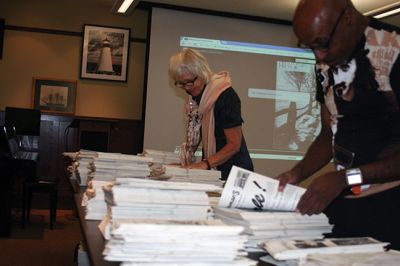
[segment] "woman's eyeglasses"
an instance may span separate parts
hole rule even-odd
[[[197,76],[192,80],[191,80],[185,82],[177,81],[173,84],[177,87],[181,88],[185,88],[187,86],[193,86],[198,77]]]

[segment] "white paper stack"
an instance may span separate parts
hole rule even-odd
[[[258,244],[264,240],[269,239],[291,239],[296,238],[303,239],[322,238],[325,233],[331,232],[332,227],[329,223],[328,219],[324,214],[309,216],[303,216],[295,211],[297,204],[306,189],[292,185],[287,185],[283,192],[278,192],[278,180],[265,176],[234,166],[233,166],[228,178],[221,197],[218,208],[215,208],[215,215],[219,218],[230,224],[243,225],[246,229],[246,233],[250,234],[248,243],[247,244],[249,249],[259,249]]]
[[[343,254],[342,252],[339,256],[336,254],[313,254],[307,255],[306,259],[299,260],[299,265],[304,266],[317,266],[322,265],[326,266],[349,265],[365,265],[363,266],[371,265],[398,266],[400,259],[400,252],[395,250],[388,250],[390,251],[385,251],[362,253],[349,253]]]
[[[89,172],[90,174],[89,166],[90,162],[92,162],[96,155],[96,152],[86,151],[87,150],[82,150],[78,152],[67,152],[63,153],[63,155],[70,158],[71,160],[71,165],[67,168],[71,175],[69,179],[74,180],[81,186],[86,186],[89,179]]]
[[[79,158],[79,159],[77,162],[76,172],[76,177],[78,182],[80,186],[87,186],[88,180],[90,179],[89,175],[90,173],[89,166],[90,162],[94,159],[86,158]]]
[[[243,243],[246,241],[246,237],[240,234],[244,228],[237,226],[215,225],[179,224],[148,224],[150,223],[127,224],[121,223],[112,233],[112,238],[108,242],[103,253],[107,261],[120,261],[125,265],[161,265],[165,266],[176,265],[222,265],[256,265],[256,261],[249,260],[245,257],[246,253],[243,250]]]
[[[171,152],[167,151],[163,151],[151,149],[144,149],[143,153],[141,155],[145,157],[148,157],[153,159],[153,163],[162,164],[180,164],[180,158],[178,153]]]
[[[221,219],[223,221],[228,224],[245,226],[245,233],[249,234],[248,241],[246,247],[250,250],[260,249],[260,243],[268,239],[308,239],[323,238],[324,234],[331,232],[333,226],[329,224],[328,218],[323,214],[308,216],[293,212],[282,212],[262,211],[239,209],[218,207],[214,207],[215,218]]]
[[[152,159],[134,155],[127,155],[115,153],[101,153],[99,152],[93,160],[89,166],[91,171],[90,176],[95,179],[100,180],[104,180],[113,181],[117,177],[142,178],[147,178],[150,174],[150,170],[149,165],[152,161]]]
[[[211,209],[207,193],[208,191],[217,192],[223,190],[216,186],[208,184],[197,184],[173,182],[160,181],[129,178],[117,178],[114,185],[109,189],[105,189],[105,198],[110,207],[112,220],[119,220],[124,219],[131,220],[133,219],[181,221],[202,220],[208,219],[210,215]]]
[[[81,151],[76,155],[75,169],[74,173],[82,186],[88,186],[85,194],[87,194],[82,203],[86,208],[86,212],[85,219],[90,220],[102,220],[107,210],[107,204],[106,204],[103,190],[103,186],[112,186],[116,177],[125,178],[145,178],[149,175],[150,171],[148,164],[151,162],[152,158],[145,158],[141,156],[127,155],[116,153],[93,152],[85,151]]]
[[[170,181],[181,182],[201,183],[208,184],[213,184],[222,187],[223,183],[220,178],[221,178],[221,172],[216,170],[210,170],[194,169],[182,168],[178,166],[169,165],[165,165],[165,175],[172,177],[169,179]]]
[[[104,216],[107,211],[107,205],[105,199],[103,188],[105,186],[111,186],[113,183],[109,181],[105,181],[91,180],[86,190],[82,201],[82,205],[86,207],[85,220],[103,220]]]
[[[272,257],[277,260],[286,260],[303,259],[312,254],[337,254],[360,253],[366,253],[383,252],[385,245],[386,247],[389,243],[379,241],[369,237],[355,237],[353,238],[332,238],[320,239],[298,240],[269,240],[264,242],[263,246]]]

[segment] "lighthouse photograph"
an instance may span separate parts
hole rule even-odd
[[[89,25],[85,25],[82,50],[81,78],[100,79],[119,81],[127,82],[127,66],[129,50],[130,29],[124,28],[114,28]]]

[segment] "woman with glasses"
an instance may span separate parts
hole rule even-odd
[[[184,90],[188,95],[185,110],[185,141],[181,146],[181,158],[182,166],[190,168],[201,169],[216,169],[220,171],[222,179],[226,180],[233,165],[253,171],[253,166],[242,131],[241,103],[239,98],[231,85],[231,80],[228,72],[224,71],[215,74],[211,69],[205,57],[196,50],[186,48],[171,57],[169,63],[169,77],[172,85]],[[203,160],[194,163],[194,154],[198,147],[201,141],[202,143]]]

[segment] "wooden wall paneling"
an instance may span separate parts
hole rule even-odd
[[[113,126],[111,130],[110,143],[109,142],[110,152],[119,152],[127,154],[131,154],[135,155],[143,151],[143,132],[144,130],[142,121],[121,120]]]

